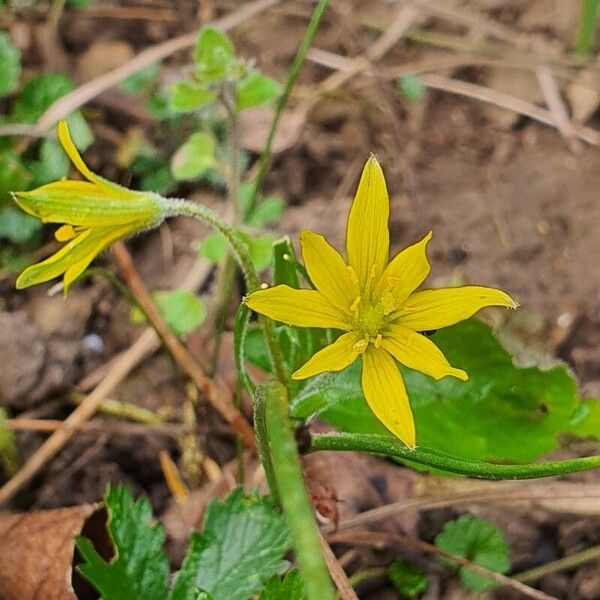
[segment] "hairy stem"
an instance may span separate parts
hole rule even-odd
[[[398,440],[387,436],[368,434],[333,434],[313,435],[308,452],[323,450],[344,451],[363,451],[388,456],[439,469],[480,479],[497,480],[507,479],[512,480],[531,479],[556,476],[600,468],[600,456],[595,456],[536,464],[506,465],[467,460],[425,448],[410,450]]]
[[[261,450],[261,457],[264,452],[270,452],[269,457],[272,467],[272,476],[278,492],[280,502],[289,527],[300,572],[304,583],[307,600],[334,600],[334,591],[320,547],[319,534],[304,482],[301,466],[293,433],[290,426],[287,389],[279,382],[270,382],[260,386],[257,396],[261,398],[258,402],[264,411],[266,430],[269,448]]]

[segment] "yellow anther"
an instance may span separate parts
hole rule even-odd
[[[394,309],[395,299],[392,293],[388,290],[383,293],[380,301],[382,306],[384,310],[384,315],[388,316],[387,315]]]
[[[375,348],[379,348],[381,346],[382,340],[382,334],[378,334],[375,339],[374,342],[374,344]]]
[[[391,289],[401,283],[401,279],[397,277],[392,276],[388,276],[387,279],[388,285]]]
[[[351,283],[357,286],[359,282],[358,277],[355,271],[352,266],[347,265],[346,269],[347,268]]]
[[[69,225],[62,225],[55,233],[55,237],[57,241],[62,242],[67,242],[71,240],[76,237],[77,233],[73,226]]]
[[[350,307],[351,312],[355,312],[357,310],[361,300],[361,296],[357,296],[355,300],[353,302]]]
[[[354,344],[354,348],[357,352],[361,353],[365,351],[368,345],[368,339],[361,339]]]
[[[377,276],[378,266],[375,264],[373,264],[370,270],[370,278],[374,278]]]

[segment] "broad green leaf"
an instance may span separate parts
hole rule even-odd
[[[266,198],[258,204],[248,217],[248,223],[252,226],[261,228],[280,219],[283,213],[284,207],[284,202],[280,197],[273,195]]]
[[[209,169],[215,165],[215,145],[214,138],[209,134],[202,132],[196,132],[190,136],[186,142],[180,147],[172,157],[171,166],[173,174],[177,180],[187,180],[196,179]]]
[[[596,399],[586,399],[579,403],[571,415],[569,432],[579,437],[586,437],[598,439],[600,435],[600,400]]]
[[[21,56],[20,52],[12,43],[6,33],[0,31],[0,97],[5,95],[16,89],[21,71]]]
[[[159,62],[146,67],[123,81],[120,85],[121,90],[125,93],[132,96],[140,94],[149,90],[154,83],[160,71],[161,66]]]
[[[35,77],[23,86],[18,98],[15,102],[12,114],[12,119],[17,122],[32,123],[38,120],[43,113],[54,101],[68,93],[74,89],[74,85],[70,78],[63,74],[59,73],[46,73]]]
[[[221,262],[227,254],[228,248],[228,243],[225,237],[218,232],[213,232],[204,238],[200,244],[198,249],[199,255],[211,262],[216,264]]]
[[[32,182],[32,187],[37,187],[55,181],[62,179],[68,175],[70,166],[70,161],[60,145],[52,140],[43,140],[40,146],[39,160],[29,164],[29,169],[34,178]]]
[[[239,82],[238,88],[237,111],[240,112],[247,109],[266,104],[278,97],[281,92],[281,87],[275,80],[257,71],[253,71]]]
[[[15,207],[8,207],[0,212],[0,239],[6,239],[17,245],[23,245],[30,241],[35,235],[41,231],[42,225],[39,220],[27,214]]]
[[[453,366],[466,370],[470,379],[464,382],[448,377],[438,381],[406,368],[401,368],[415,417],[418,444],[466,459],[523,463],[530,462],[555,450],[561,432],[585,436],[591,432],[572,425],[571,417],[582,402],[578,399],[576,382],[566,367],[560,365],[544,371],[536,367],[520,368],[514,366],[511,357],[496,340],[488,326],[473,319],[439,331],[431,337]],[[365,403],[360,386],[360,365],[358,360],[353,366],[338,375],[324,375],[329,386],[322,390],[319,377],[313,379],[292,403],[292,414],[303,419],[318,412],[323,419],[344,431],[352,432],[388,434],[372,414]]]
[[[150,504],[146,499],[134,500],[129,490],[122,486],[108,488],[105,497],[105,504],[109,517],[107,525],[114,551],[114,556],[110,562],[106,562],[97,552],[89,539],[80,536],[75,542],[84,562],[77,567],[80,572],[99,592],[103,600],[164,600],[167,596],[167,585],[169,573],[169,563],[163,551],[164,535],[162,527],[157,524],[152,524],[152,514]]]
[[[506,573],[510,567],[509,549],[503,534],[500,530],[485,520],[469,516],[462,516],[456,520],[446,523],[442,531],[435,539],[435,545],[446,553],[465,558],[489,570],[501,573]],[[477,592],[483,592],[496,586],[495,582],[467,568],[461,567],[459,571],[461,580],[468,589]]]
[[[399,78],[397,82],[398,87],[406,99],[412,102],[417,102],[423,99],[424,95],[424,87],[418,76],[414,75],[406,75]]]
[[[210,594],[214,600],[246,600],[261,591],[266,581],[275,575],[283,572],[288,564],[282,559],[290,545],[288,532],[283,517],[274,507],[270,499],[255,495],[245,496],[242,489],[237,489],[224,501],[213,500],[208,506],[202,532],[192,535],[190,547],[174,586],[171,600],[189,599],[184,593],[193,586]]]
[[[18,469],[20,460],[18,447],[16,437],[14,432],[10,430],[5,426],[6,414],[4,409],[0,408],[0,471],[9,479]]]
[[[265,233],[257,237],[248,237],[249,250],[252,261],[257,272],[263,272],[271,263],[272,252],[271,251],[275,236],[269,233]]]
[[[234,49],[232,44],[225,34],[213,28],[205,28],[200,32],[194,55],[194,60],[196,64],[198,78],[208,82],[216,81],[225,77],[234,63]]]
[[[198,110],[212,103],[217,97],[216,93],[201,85],[183,81],[175,84],[171,90],[169,107],[174,112],[180,112],[184,113]]]
[[[177,335],[183,336],[188,334],[199,326],[204,320],[206,316],[206,305],[194,293],[183,290],[175,290],[171,291],[158,291],[153,293],[152,297],[156,304],[159,311],[172,331]],[[144,324],[147,322],[144,313],[137,307],[133,307],[131,311],[131,320],[137,324]]]
[[[398,560],[388,567],[388,575],[393,585],[400,594],[402,598],[412,599],[418,596],[427,589],[428,583],[427,575],[420,570],[403,560]]]
[[[287,573],[284,578],[277,576],[271,578],[265,586],[258,600],[303,600],[304,596],[304,588],[302,580],[297,570],[292,570]]]

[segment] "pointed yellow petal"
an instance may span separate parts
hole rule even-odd
[[[396,322],[416,331],[426,331],[442,328],[457,323],[470,317],[483,308],[493,306],[515,308],[519,305],[506,293],[496,289],[478,286],[466,286],[462,287],[420,291],[410,296],[398,312]]]
[[[355,270],[361,289],[365,289],[370,279],[376,282],[382,273],[389,257],[389,232],[388,228],[389,212],[389,199],[383,172],[377,160],[372,156],[367,162],[363,170],[356,195],[353,202],[348,219],[346,244],[348,261],[349,265]]]
[[[58,123],[58,135],[60,142],[68,156],[74,165],[81,174],[92,183],[101,184],[99,179],[85,164],[70,136],[67,122],[63,120]]]
[[[251,293],[245,300],[246,304],[253,310],[274,320],[283,322],[293,326],[304,327],[333,328],[345,330],[350,330],[349,324],[343,320],[343,315],[337,308],[326,300],[319,292],[312,290],[297,290],[285,285],[279,285],[274,287]]]
[[[430,340],[424,336],[401,325],[390,325],[382,341],[381,346],[390,353],[402,364],[412,369],[419,371],[436,379],[440,379],[448,375],[459,378],[464,381],[468,379],[467,373],[461,369],[453,368],[449,363],[439,348]]]
[[[350,307],[358,295],[358,286],[352,282],[348,268],[339,253],[327,242],[323,236],[309,231],[304,231],[299,234],[304,264],[313,283],[321,294],[330,302],[343,311],[350,311]]]
[[[333,343],[327,346],[318,352],[312,357],[299,369],[292,375],[292,379],[298,380],[303,379],[325,372],[336,372],[342,370],[354,362],[360,353],[355,348],[355,346],[358,336],[355,332],[349,332],[342,335]]]
[[[69,242],[57,252],[45,260],[29,267],[22,272],[17,279],[16,284],[18,290],[48,281],[73,269],[70,275],[65,282],[66,287],[76,279],[96,256],[105,250],[110,244],[119,239],[127,236],[130,231],[128,227],[114,228],[107,228],[87,229]],[[86,264],[81,268],[82,263]]]
[[[375,348],[370,346],[362,355],[362,387],[365,398],[370,408],[378,419],[397,437],[410,448],[414,448],[416,443],[416,437],[413,417],[405,387],[398,368],[393,359],[385,350]]]
[[[419,287],[427,277],[430,271],[430,267],[426,255],[426,247],[432,236],[430,231],[421,241],[408,247],[397,254],[386,267],[376,289],[376,296],[380,297],[387,289],[392,293],[395,308],[399,307],[415,289]]]

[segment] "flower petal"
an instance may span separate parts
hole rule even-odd
[[[451,325],[470,317],[483,308],[493,306],[515,308],[519,305],[506,293],[497,289],[478,286],[465,286],[456,288],[448,288],[433,290],[426,290],[412,294],[398,312],[396,322],[416,331],[425,331],[437,329]]]
[[[394,360],[387,351],[370,346],[362,355],[362,387],[365,398],[370,408],[378,419],[397,437],[410,448],[415,448],[416,438],[414,421],[404,383]]]
[[[358,336],[355,332],[349,332],[343,334],[334,342],[321,350],[314,355],[300,368],[292,374],[292,379],[298,380],[303,379],[325,372],[336,372],[342,370],[354,362],[360,353],[355,348],[355,346]]]
[[[433,235],[430,231],[422,240],[399,252],[386,267],[376,289],[376,296],[381,297],[388,289],[393,296],[394,308],[401,306],[411,293],[420,286],[427,277],[430,271],[430,267],[425,253],[427,245]]]
[[[335,328],[345,330],[350,330],[349,324],[343,320],[343,315],[337,308],[326,300],[318,291],[310,290],[298,290],[285,285],[279,285],[271,288],[256,291],[247,296],[245,301],[249,308],[274,320],[283,322],[289,325],[301,327]]]
[[[87,229],[64,246],[57,252],[45,260],[26,268],[18,277],[16,283],[16,289],[22,289],[48,281],[74,268],[75,277],[70,276],[68,281],[65,281],[65,287],[74,281],[94,258],[116,240],[126,236],[130,231],[128,227],[114,228],[107,228]],[[76,274],[77,268],[85,261],[85,266]]]
[[[381,346],[390,353],[402,364],[412,369],[419,371],[436,379],[440,379],[448,375],[459,378],[464,381],[468,379],[467,373],[461,369],[453,368],[449,363],[439,348],[428,338],[402,325],[390,325],[382,341]]]
[[[358,286],[351,281],[350,273],[341,255],[327,242],[323,236],[309,231],[304,231],[299,234],[304,264],[313,283],[319,292],[330,302],[343,311],[349,311],[352,304],[358,294]]]
[[[389,212],[389,199],[384,176],[381,168],[375,157],[371,156],[364,167],[356,195],[353,202],[348,219],[346,244],[348,263],[354,270],[358,278],[361,289],[365,289],[372,278],[377,281],[381,275],[389,257],[389,232],[388,228]]]
[[[66,121],[63,120],[58,123],[58,135],[61,145],[76,168],[87,180],[93,183],[102,185],[101,179],[89,169],[83,160],[71,138],[68,126]]]

